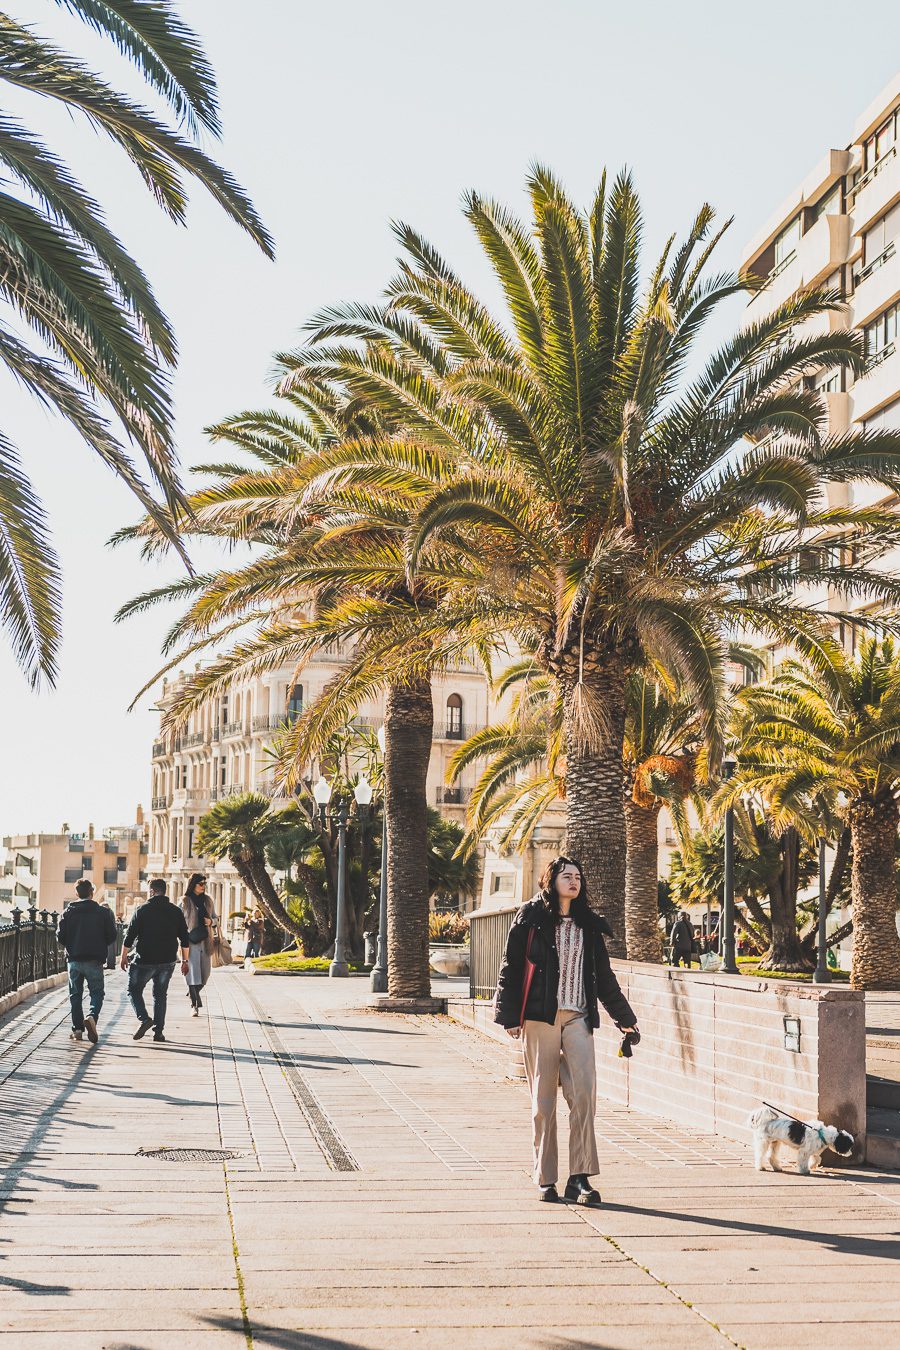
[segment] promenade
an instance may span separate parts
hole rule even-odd
[[[505,1048],[443,1018],[373,1013],[365,980],[258,976],[216,971],[200,1019],[191,1019],[181,980],[173,979],[166,1044],[134,1043],[123,975],[110,974],[98,1048],[69,1042],[65,990],[45,993],[0,1021],[0,1344],[13,1350],[281,1350],[538,1350],[744,1347],[755,1350],[900,1343],[900,1175],[853,1169],[811,1178],[753,1172],[747,1148],[599,1103],[602,1211],[538,1205],[529,1177],[529,1119],[524,1087],[507,1079]],[[186,1151],[181,1161],[152,1156],[159,1149]]]

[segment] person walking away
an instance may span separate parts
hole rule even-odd
[[[194,1016],[198,1016],[202,1006],[201,991],[210,978],[212,944],[215,938],[216,918],[212,908],[212,898],[206,894],[205,885],[206,879],[203,874],[196,873],[191,876],[181,905],[189,940],[189,958],[186,978]]]
[[[163,1043],[169,983],[181,948],[181,972],[186,976],[189,968],[189,938],[184,916],[181,909],[169,901],[164,880],[158,879],[150,882],[150,899],[135,910],[125,937],[121,958],[121,966],[129,975],[128,990],[131,1003],[140,1024],[133,1039],[140,1040],[152,1026],[154,1030],[154,1041]],[[148,983],[153,983],[154,1017],[149,1017],[144,998],[144,991]]]
[[[556,1188],[558,1165],[556,1102],[560,1084],[569,1109],[569,1173],[563,1198],[579,1204],[600,1205],[601,1198],[589,1179],[599,1171],[594,1119],[596,1110],[596,1068],[592,1032],[600,1025],[599,1002],[619,1029],[639,1040],[635,1016],[612,971],[604,937],[611,933],[608,923],[589,908],[586,881],[580,863],[563,855],[553,860],[542,875],[540,892],[519,910],[509,934],[495,997],[495,1020],[514,1038],[524,1037],[525,1068],[532,1099],[534,1181],[539,1187],[541,1201],[559,1201]]]
[[[105,968],[109,970],[115,970],[117,963],[117,940],[118,936],[116,928],[115,914],[107,899],[101,903],[112,914],[114,925],[114,930],[113,937],[108,946],[106,959]]]
[[[676,968],[683,962],[689,969],[691,966],[694,934],[688,913],[682,910],[671,932],[671,964]]]
[[[264,931],[264,921],[260,910],[255,910],[246,918],[244,927],[247,939],[245,950],[245,957],[253,958],[259,956],[262,950],[262,942]]]
[[[115,921],[109,906],[102,906],[93,899],[94,888],[90,881],[82,878],[75,887],[77,899],[65,906],[57,931],[58,941],[65,947],[68,967],[68,988],[72,1020],[71,1040],[82,1041],[85,1030],[90,1041],[95,1044],[98,1040],[97,1023],[104,999],[104,966],[110,941],[115,941]],[[88,989],[90,1005],[88,1016],[83,1015],[83,996],[85,983]]]

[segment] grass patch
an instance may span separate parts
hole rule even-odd
[[[254,968],[262,972],[275,972],[309,974],[328,974],[330,959],[323,957],[308,958],[299,956],[295,953],[276,953],[253,959]],[[350,961],[349,966],[351,973],[364,973],[369,967]]]
[[[761,978],[787,980],[803,982],[812,982],[812,973],[792,972],[773,970],[759,970],[760,962],[758,958],[737,958],[737,963],[740,973],[750,975],[757,975]],[[830,970],[832,982],[837,983],[847,983],[849,979],[849,972],[842,970]]]

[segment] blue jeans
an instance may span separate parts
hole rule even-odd
[[[150,1021],[143,994],[147,984],[152,980],[154,1004],[154,1016],[152,1020],[156,1030],[161,1032],[164,1028],[166,1014],[168,986],[175,968],[175,963],[148,964],[132,963],[129,969],[128,994],[134,1011],[140,1021]]]
[[[72,1026],[74,1031],[83,1031],[85,1027],[83,1005],[83,991],[86,982],[90,999],[90,1015],[97,1020],[104,1000],[104,981],[103,964],[99,961],[69,960],[68,965],[68,989],[71,1008]]]

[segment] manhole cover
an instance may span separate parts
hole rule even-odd
[[[217,1163],[242,1156],[240,1153],[226,1149],[185,1149],[162,1147],[153,1149],[140,1149],[137,1156],[142,1156],[159,1160],[181,1163]]]

